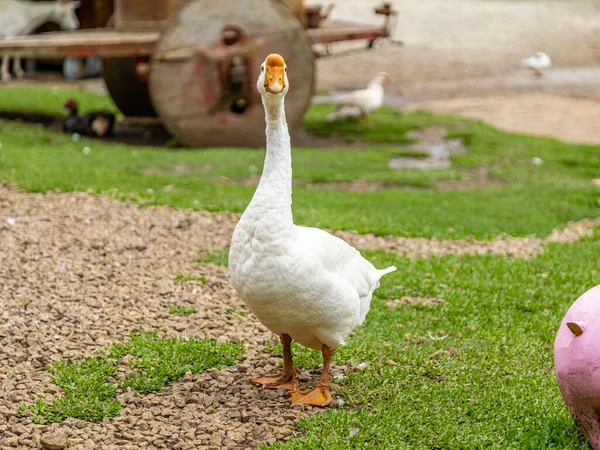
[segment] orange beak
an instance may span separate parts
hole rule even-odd
[[[284,89],[286,85],[285,82],[285,63],[283,58],[277,54],[272,54],[267,57],[265,70],[264,85],[265,90],[273,94],[280,94]]]

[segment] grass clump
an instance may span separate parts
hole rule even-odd
[[[207,279],[203,276],[187,275],[180,274],[176,275],[174,279],[179,282],[183,283],[191,281],[198,281],[204,284],[206,283]]]
[[[67,362],[57,362],[46,368],[52,375],[51,381],[63,390],[64,394],[47,401],[40,397],[32,406],[21,406],[20,411],[22,415],[28,410],[32,421],[38,423],[61,422],[70,417],[93,422],[116,416],[120,412],[121,405],[116,399],[117,390],[130,388],[144,394],[155,391],[176,381],[188,372],[197,373],[210,368],[230,365],[244,352],[241,344],[220,343],[207,339],[184,338],[174,337],[167,339],[161,339],[157,332],[132,333],[129,342],[111,345],[99,357],[86,359],[75,363]],[[117,373],[118,359],[128,355],[134,356],[129,363],[134,372],[119,383],[115,378]]]
[[[228,267],[228,260],[229,248],[225,248],[225,249],[199,257],[196,260],[196,262],[203,263],[212,263],[216,265],[221,266]]]
[[[95,93],[78,89],[60,88],[52,88],[25,86],[4,86],[0,91],[0,111],[35,112],[50,115],[66,115],[66,111],[61,107],[67,99],[71,98],[77,101],[80,113],[84,114],[89,111],[100,110],[107,110],[121,116],[121,114],[108,95],[100,93]]]
[[[227,312],[228,314],[240,317],[246,317],[247,315],[247,313],[233,309],[229,309]]]
[[[350,119],[346,119],[330,122],[326,120],[327,115],[334,109],[332,104],[322,103],[312,105],[309,114],[305,115],[303,123],[307,131],[318,136],[328,137],[335,134],[349,138],[356,138],[364,142],[379,143],[399,143],[403,144],[414,142],[414,140],[406,136],[407,132],[417,128],[425,128],[437,125],[455,126],[467,122],[467,120],[449,116],[444,116],[424,111],[419,111],[408,113],[403,113],[388,107],[381,108],[369,116],[369,121]]]
[[[174,315],[183,316],[188,316],[192,314],[197,312],[197,310],[196,306],[180,306],[170,305],[168,306],[169,310],[169,313]]]
[[[222,343],[206,339],[202,340],[194,338],[181,338],[159,339],[157,332],[142,332],[131,335],[130,342],[120,344],[114,344],[110,346],[108,356],[114,360],[130,354],[134,357],[129,364],[136,372],[128,377],[120,384],[123,389],[129,387],[141,393],[156,391],[180,378],[188,372],[197,373],[212,367],[221,367],[233,364],[236,358],[242,354],[242,346],[238,344]]]
[[[69,417],[95,422],[105,417],[113,417],[119,413],[121,405],[115,400],[117,386],[113,378],[116,374],[116,366],[113,362],[98,358],[89,358],[76,363],[58,362],[47,366],[47,370],[53,375],[51,381],[64,391],[64,395],[47,401],[40,397],[30,408],[32,421],[36,423],[45,422],[61,422]]]

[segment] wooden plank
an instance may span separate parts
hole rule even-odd
[[[388,37],[388,29],[384,26],[362,26],[358,25],[354,26],[339,26],[331,25],[313,29],[308,29],[307,32],[313,44],[322,43],[328,43],[352,40],[362,40],[360,39],[370,40],[378,38]]]
[[[86,30],[71,32],[62,32],[50,33],[0,40],[0,55],[18,55],[27,57],[46,58],[73,56],[84,56],[117,57],[140,56],[150,55],[159,36],[159,32],[122,32],[104,29]]]

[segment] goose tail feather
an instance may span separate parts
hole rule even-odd
[[[380,278],[389,273],[396,271],[398,269],[394,266],[390,266],[390,267],[378,271],[380,275]]]

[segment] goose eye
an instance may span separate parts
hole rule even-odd
[[[264,72],[264,66],[261,66],[261,72]]]

